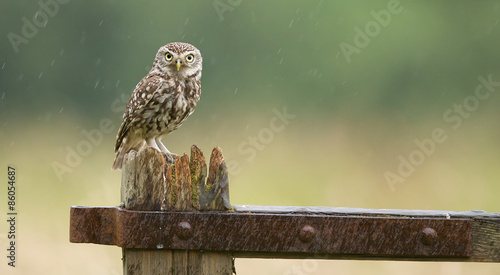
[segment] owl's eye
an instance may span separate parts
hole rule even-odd
[[[165,58],[167,61],[171,61],[173,59],[173,55],[171,53],[167,52],[165,56]]]
[[[191,54],[190,54],[186,56],[186,61],[189,62],[193,62],[194,58],[195,57]]]

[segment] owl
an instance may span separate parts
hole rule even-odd
[[[116,154],[112,170],[121,169],[125,155],[132,150],[138,151],[145,146],[150,146],[165,154],[168,161],[172,161],[176,155],[170,152],[161,142],[161,138],[179,128],[191,113],[192,114],[200,97],[201,91],[202,59],[200,51],[195,47],[187,43],[175,42],[163,46],[158,50],[151,70],[136,86],[126,107],[122,122],[116,138],[115,150]]]

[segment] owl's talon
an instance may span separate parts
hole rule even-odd
[[[163,153],[163,155],[165,159],[168,164],[174,164],[175,162],[175,160],[178,155],[173,153]]]

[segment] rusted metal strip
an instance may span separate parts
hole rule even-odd
[[[449,218],[473,218],[500,219],[500,213],[491,213],[483,210],[457,211],[429,210],[418,210],[396,209],[373,209],[359,208],[337,207],[308,207],[286,206],[275,206],[253,205],[233,205],[236,212],[266,213],[289,214],[295,214],[302,213],[310,215],[313,214],[336,215],[353,216],[351,215],[362,216],[382,216],[405,217],[416,217],[420,218],[424,217]]]
[[[427,257],[458,258],[471,256],[472,219],[450,217],[388,216],[331,215],[316,213],[303,213],[227,212],[172,212],[150,211],[131,211],[118,208],[105,208],[71,207],[70,241],[74,243],[91,243],[120,246],[126,248],[151,249],[179,249],[240,252],[250,254],[257,253],[348,255],[367,255],[373,257],[384,257],[423,258]]]

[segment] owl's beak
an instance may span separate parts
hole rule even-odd
[[[177,59],[175,63],[177,70],[178,72],[179,70],[182,65],[182,61],[179,59]]]

